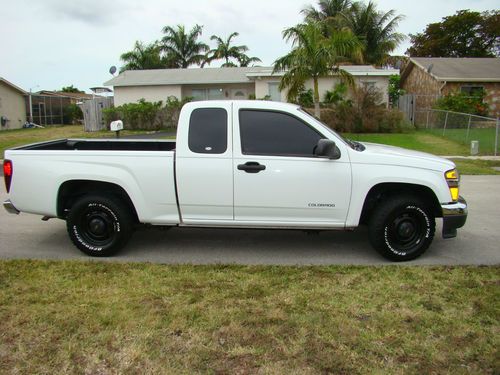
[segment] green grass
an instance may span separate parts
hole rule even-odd
[[[471,129],[467,138],[467,129],[446,129],[444,135],[442,129],[425,130],[424,131],[439,137],[448,139],[464,145],[469,150],[471,141],[475,140],[479,141],[479,150],[481,155],[493,155],[495,147],[495,128],[481,128],[477,129]],[[500,151],[500,143],[499,146],[496,151]]]
[[[438,155],[466,155],[470,152],[468,147],[455,141],[436,135],[420,131],[406,133],[372,134],[345,133],[344,136],[351,139],[363,142],[369,142],[386,144],[406,148],[430,153]]]
[[[500,171],[495,170],[491,167],[500,167],[500,161],[479,160],[463,159],[454,158],[453,161],[457,166],[457,168],[462,175],[500,175]]]
[[[239,266],[177,266],[88,262],[23,261],[0,261],[0,373],[228,373],[310,374],[323,373],[354,374],[419,373],[499,373],[500,317],[500,267],[407,267],[401,266],[367,267],[338,266],[322,267]]]
[[[115,133],[110,131],[88,132],[84,132],[82,125],[67,125],[63,126],[54,126],[43,128],[26,129],[6,130],[0,132],[0,158],[4,158],[4,151],[9,148],[15,147],[32,143],[64,138],[78,138],[115,137]],[[126,131],[121,131],[121,135],[127,135],[141,133],[145,133],[145,131]]]

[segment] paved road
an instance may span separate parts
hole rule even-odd
[[[362,228],[352,232],[324,232],[318,235],[308,235],[301,231],[267,230],[187,229],[176,228],[168,231],[154,230],[145,230],[135,233],[130,243],[119,255],[107,259],[117,261],[145,261],[159,263],[191,263],[198,264],[221,263],[254,264],[388,264],[385,260],[372,250],[368,242],[366,229]],[[460,230],[457,238],[443,241],[438,235],[428,252],[417,260],[406,264],[500,264],[500,176],[463,176],[462,193],[467,199],[470,209],[468,221],[465,227]],[[55,219],[43,223],[38,216],[26,214],[10,215],[1,208],[0,213],[0,258],[75,259],[90,259],[78,251],[67,238],[64,221]],[[2,202],[7,195],[2,191],[0,198]],[[439,222],[437,232],[442,228]]]

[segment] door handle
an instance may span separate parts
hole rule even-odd
[[[238,170],[242,170],[248,173],[258,173],[261,171],[266,169],[266,165],[262,165],[257,162],[250,162],[250,161],[243,164],[239,164],[237,167]]]

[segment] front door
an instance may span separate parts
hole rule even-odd
[[[342,227],[345,222],[349,205],[351,185],[351,169],[348,156],[343,144],[339,145],[342,155],[338,161],[314,157],[313,150],[319,139],[326,138],[319,130],[307,123],[297,109],[297,116],[278,111],[246,109],[234,103],[233,110],[234,158],[233,162],[234,180],[234,217],[236,223],[259,223],[269,226],[281,226]]]

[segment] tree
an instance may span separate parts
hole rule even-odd
[[[233,38],[237,37],[240,33],[234,32],[229,35],[227,39],[225,40],[218,36],[212,35],[210,39],[216,42],[216,48],[210,50],[206,59],[206,62],[210,64],[213,60],[225,60],[221,67],[233,67],[237,66],[231,59],[237,60],[240,64],[240,66],[247,66],[253,62],[260,62],[261,60],[256,57],[249,57],[244,53],[248,51],[248,47],[245,45],[236,46],[231,44]]]
[[[242,54],[238,59],[240,67],[247,67],[251,64],[254,66],[252,63],[261,62],[261,60],[257,57],[250,57],[245,54]]]
[[[305,81],[312,78],[314,99],[315,115],[320,118],[318,78],[335,74],[352,84],[352,76],[347,72],[339,67],[339,63],[355,58],[361,53],[361,45],[358,39],[348,30],[340,30],[334,33],[328,38],[324,36],[322,26],[317,22],[296,25],[283,31],[283,36],[286,41],[292,41],[292,50],[286,55],[276,60],[274,64],[274,72],[283,71],[285,72],[280,82],[279,89],[282,90],[288,87],[288,100],[292,102],[303,89]]]
[[[342,23],[342,15],[350,12],[352,5],[352,1],[348,0],[318,0],[318,9],[312,5],[310,5],[302,9],[301,13],[305,15],[305,20],[307,23],[320,22],[325,24],[334,25],[338,25]]]
[[[156,42],[150,44],[146,44],[136,40],[133,50],[123,53],[119,58],[126,64],[120,68],[120,72],[127,70],[159,69],[167,67],[167,63],[161,56],[161,50],[159,44]]]
[[[406,54],[414,57],[488,57],[500,56],[500,11],[496,10],[492,11],[486,11],[481,13],[468,10],[460,10],[453,15],[443,18],[441,22],[428,24],[426,28],[422,33],[410,34],[410,38],[412,45],[406,52]]]
[[[161,49],[166,54],[165,59],[171,67],[182,68],[187,68],[192,65],[197,65],[202,64],[206,57],[206,53],[209,49],[208,45],[198,40],[202,33],[202,26],[196,24],[187,34],[184,25],[177,25],[177,27],[165,26],[162,31],[165,35],[162,39]]]
[[[386,12],[377,10],[375,3],[369,0],[368,4],[358,2],[353,4],[349,13],[343,13],[346,22],[346,26],[350,28],[355,35],[364,43],[363,62],[378,65],[383,65],[391,52],[404,40],[405,36],[396,31],[398,24],[404,17],[401,15],[395,15],[395,10],[390,10]]]
[[[72,85],[64,87],[61,90],[61,92],[70,93],[80,93],[84,92],[80,90]]]

